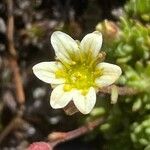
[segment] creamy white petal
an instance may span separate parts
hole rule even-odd
[[[80,46],[82,51],[86,53],[87,53],[91,52],[95,58],[97,56],[101,48],[102,44],[102,34],[100,32],[96,31],[95,32],[87,34],[82,40]]]
[[[69,92],[65,91],[64,90],[64,85],[59,85],[52,91],[50,99],[50,103],[51,107],[56,109],[65,107],[68,103],[72,100],[74,92],[72,91],[67,91]]]
[[[96,102],[96,92],[94,88],[92,87],[91,87],[86,95],[82,95],[82,94],[81,92],[76,90],[76,93],[74,94],[73,101],[75,105],[80,112],[84,114],[86,114],[90,113],[94,106]]]
[[[98,87],[102,87],[111,85],[112,84],[118,79],[122,72],[120,67],[116,65],[108,63],[102,62],[104,63],[99,63],[97,66],[98,69],[102,71],[102,76],[98,77],[95,81],[95,82]]]
[[[32,69],[33,69],[33,73],[37,76],[36,77],[43,81],[47,83],[56,84],[61,84],[65,82],[65,80],[60,78],[56,78],[55,73],[57,70],[62,68],[62,67],[61,63],[57,62],[53,61],[55,62],[42,62],[35,65],[34,65]]]
[[[59,60],[67,62],[71,60],[71,55],[74,54],[78,54],[79,52],[79,50],[77,42],[68,35],[64,33],[59,31],[56,31],[52,34],[51,39],[51,43],[55,51],[56,55],[57,56]]]

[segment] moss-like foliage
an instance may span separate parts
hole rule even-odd
[[[150,20],[150,1],[148,0],[130,0],[125,6],[125,10],[128,16],[129,15],[130,17],[134,17],[142,20],[143,21],[149,22]]]
[[[107,148],[110,150],[150,150],[150,119],[149,115],[150,111],[150,52],[150,24],[149,26],[150,18],[150,0],[129,0],[125,5],[124,14],[117,23],[110,21],[106,20],[100,23],[96,26],[96,30],[103,32],[104,42],[103,48],[107,53],[107,60],[116,63],[122,67],[123,73],[118,83],[122,86],[126,86],[135,88],[139,91],[137,95],[131,96],[120,96],[118,100],[117,104],[110,106],[109,109],[105,107],[104,108],[108,117],[106,123],[100,126],[100,130],[106,141]],[[109,103],[106,100],[105,103]]]

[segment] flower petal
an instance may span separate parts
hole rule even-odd
[[[52,108],[58,109],[56,108],[62,108],[64,107],[72,100],[73,96],[73,91],[67,91],[69,92],[65,91],[64,90],[64,85],[59,85],[52,91],[50,99],[50,106],[51,104]]]
[[[98,77],[95,81],[95,82],[98,87],[102,87],[111,85],[113,83],[118,79],[122,72],[120,67],[116,65],[108,63],[102,62],[104,63],[99,63],[97,66],[98,69],[102,71],[102,76]]]
[[[57,56],[59,60],[63,61],[68,62],[73,59],[70,57],[74,54],[80,53],[79,52],[79,50],[77,42],[68,35],[64,33],[59,31],[56,31],[52,34],[51,39],[51,43],[55,51],[56,55]]]
[[[75,105],[80,112],[84,114],[88,114],[93,108],[96,102],[96,92],[94,88],[92,87],[91,87],[88,92],[85,96],[81,94],[81,92],[76,90],[76,94],[74,94],[73,100]]]
[[[96,31],[95,32],[87,34],[82,40],[80,46],[82,51],[86,53],[90,53],[89,52],[93,54],[93,55],[95,58],[98,54],[101,48],[102,44],[102,34],[100,32]]]
[[[43,81],[47,83],[56,84],[61,84],[65,82],[65,80],[61,78],[56,78],[55,73],[57,70],[62,68],[62,67],[61,63],[57,62],[43,62],[39,63],[33,66],[33,71],[37,78],[38,78]]]

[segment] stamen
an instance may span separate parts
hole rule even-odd
[[[72,61],[72,65],[71,63],[68,67],[68,64],[62,65],[64,65],[64,69],[63,70],[59,70],[56,72],[56,76],[59,78],[64,78],[66,79],[66,83],[64,87],[65,92],[66,91],[69,91],[73,89],[73,88],[76,89],[81,90],[82,94],[85,95],[86,95],[90,87],[96,87],[95,83],[95,79],[102,74],[102,71],[96,68],[97,63],[102,59],[103,54],[98,56],[96,56],[98,57],[91,62],[87,62],[87,60],[84,60],[84,62],[77,61],[79,62]]]
[[[106,53],[104,52],[100,52],[102,53],[99,53],[97,57],[95,58],[97,59],[93,59],[90,64],[90,67],[95,66],[99,63],[103,61],[104,61],[105,57],[106,57]]]

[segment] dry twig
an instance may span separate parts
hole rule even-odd
[[[102,118],[98,118],[100,119],[97,119],[86,124],[82,126],[77,129],[67,132],[63,133],[65,132],[56,132],[52,133],[48,136],[50,141],[50,145],[53,145],[53,147],[61,143],[71,140],[87,133],[91,131],[96,128],[96,127],[104,122],[104,119]]]
[[[135,95],[140,92],[141,91],[139,91],[136,89],[129,87],[125,87],[127,86],[122,87],[116,86],[118,90],[118,95],[129,95],[129,96],[131,95]],[[100,91],[98,92],[106,94],[111,94],[111,92],[113,85],[109,86],[108,86],[98,90]]]
[[[24,108],[23,110],[23,105],[25,101],[25,96],[24,92],[23,85],[20,73],[19,66],[17,62],[17,52],[14,45],[14,25],[13,8],[13,0],[8,0],[6,1],[7,5],[8,18],[7,23],[7,39],[8,45],[9,59],[10,67],[12,71],[13,75],[13,79],[15,87],[16,95],[16,99],[18,103],[20,106],[17,112],[17,114],[8,125],[2,132],[0,135],[0,144],[8,134],[14,129],[19,127],[23,122],[22,116],[23,114]]]
[[[66,142],[73,139],[83,135],[95,129],[96,127],[104,122],[104,119],[102,118],[98,118],[100,119],[97,119],[86,124],[74,130],[67,132],[55,132],[48,135],[48,141],[50,142],[45,143],[47,142],[36,142],[32,144],[28,147],[28,150],[35,150],[34,147],[39,148],[37,147],[42,148],[42,146],[46,146],[47,144],[50,145],[46,147],[49,147],[45,150],[51,149],[51,150],[56,146],[61,143]]]
[[[8,50],[10,55],[9,59],[10,63],[10,65],[13,75],[14,83],[16,87],[16,98],[17,102],[21,105],[25,102],[25,96],[23,88],[23,85],[20,73],[19,67],[17,61],[17,52],[14,45],[14,25],[13,8],[13,0],[7,0],[7,9],[8,13],[7,28],[7,36],[8,46]]]
[[[15,129],[17,129],[17,128],[22,126],[24,122],[24,120],[18,115],[13,119],[12,120],[8,125],[7,127],[6,125],[6,127],[0,135],[0,143],[2,143],[2,142],[9,133]]]

